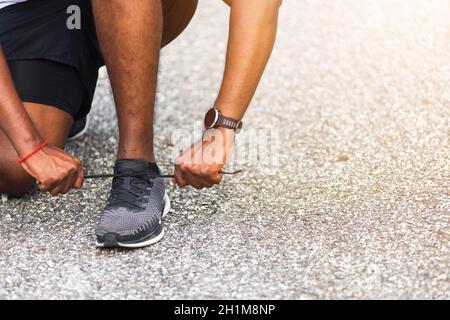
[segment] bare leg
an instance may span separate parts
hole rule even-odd
[[[114,95],[119,123],[120,138],[118,154],[118,159],[145,159],[150,162],[155,162],[153,146],[153,121],[159,59],[162,35],[162,11],[161,0],[135,0],[131,1],[111,0],[105,6],[105,1],[99,0],[92,0],[93,8],[98,37],[109,75]]]
[[[24,103],[25,107],[41,136],[46,139],[49,143],[58,147],[63,148],[73,121],[72,117],[67,113],[59,109],[52,107],[38,104],[28,103]],[[10,142],[4,134],[0,132],[0,148],[2,151],[0,154],[0,193],[6,193],[15,196],[19,196],[26,192],[33,184],[33,178],[26,173],[18,163],[18,156]]]
[[[198,0],[135,0],[131,1],[115,0],[109,0],[107,6],[102,0],[92,0],[94,15],[99,41],[107,67],[114,95],[119,123],[120,138],[118,154],[118,159],[145,159],[150,162],[155,162],[155,158],[153,146],[153,121],[160,48],[166,45],[176,38],[188,25],[196,9]]]

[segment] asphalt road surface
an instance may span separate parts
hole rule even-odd
[[[12,200],[0,205],[0,298],[100,299],[117,298],[155,299],[252,298],[299,299],[450,298],[450,157],[449,148],[450,90],[450,11],[447,0],[285,0],[281,13],[279,37],[273,57],[245,120],[248,130],[239,138],[250,152],[235,161],[235,167],[244,170],[240,175],[226,178],[222,185],[207,191],[169,187],[173,210],[165,222],[166,235],[163,241],[146,249],[131,251],[97,251],[94,246],[95,225],[109,192],[110,181],[87,181],[84,190],[55,198],[33,192],[20,200]],[[201,1],[198,13],[188,31],[163,52],[158,99],[156,129],[158,158],[165,172],[171,173],[174,153],[191,138],[197,137],[203,114],[212,104],[220,84],[227,38],[228,8],[220,1]],[[89,173],[109,172],[113,164],[118,133],[109,84],[103,71],[95,101],[92,121],[87,136],[67,147],[82,159]]]

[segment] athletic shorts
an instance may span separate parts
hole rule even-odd
[[[8,6],[0,10],[0,44],[6,57],[17,90],[22,101],[54,106],[67,112],[76,120],[81,119],[87,115],[90,111],[98,77],[98,70],[104,63],[97,39],[91,4],[91,0],[28,0],[28,1]],[[178,36],[188,25],[196,10],[198,0],[163,0],[164,30],[162,45],[166,45]],[[78,26],[75,14],[78,13],[80,17]]]
[[[90,111],[98,77],[98,69],[104,64],[96,35],[90,0],[31,0],[9,6],[0,10],[0,44],[6,57],[18,94],[24,102],[30,102],[54,106],[67,112],[76,120],[85,117]],[[69,20],[74,12],[67,9],[74,4],[80,9],[80,25],[76,26],[76,20]],[[68,28],[68,20],[73,23]]]

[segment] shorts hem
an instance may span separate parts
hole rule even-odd
[[[82,117],[78,117],[72,112],[73,108],[67,103],[58,99],[47,98],[32,96],[23,95],[19,95],[22,102],[34,103],[38,104],[47,105],[53,107],[54,107],[63,111],[70,115],[74,120],[77,120]]]
[[[79,69],[77,65],[73,63],[68,59],[64,59],[57,55],[47,55],[42,54],[38,55],[22,55],[24,56],[19,55],[7,56],[6,59],[8,61],[32,60],[46,60],[55,62],[72,67],[78,70],[79,72]]]

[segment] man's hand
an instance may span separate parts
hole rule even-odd
[[[181,154],[175,161],[175,178],[173,182],[177,183],[180,187],[184,187],[190,185],[198,189],[210,188],[219,183],[222,179],[223,175],[220,171],[224,167],[234,151],[235,141],[235,131],[228,129],[221,128],[217,129],[207,130],[202,138]]]
[[[84,181],[84,175],[80,160],[73,156],[58,148],[48,145],[23,163],[22,166],[26,172],[37,180],[40,190],[45,191],[49,191],[52,195],[65,194],[72,188],[80,189]],[[1,90],[0,99],[0,131],[2,131],[13,145],[19,156],[23,156],[30,153],[29,146],[38,147],[42,141],[33,123],[19,98],[14,86],[4,55],[0,46],[0,86]]]
[[[56,147],[47,145],[47,146],[27,160],[22,165],[25,171],[37,180],[38,186],[41,191],[48,191],[54,196],[68,193],[72,188],[81,189],[84,181],[84,174],[81,161],[63,150]]]

